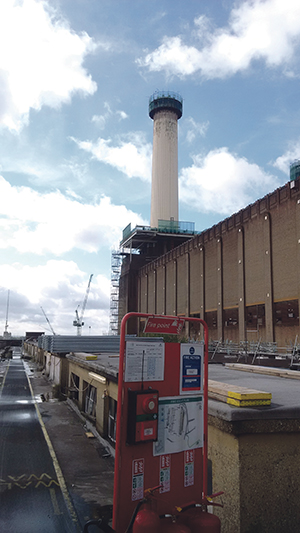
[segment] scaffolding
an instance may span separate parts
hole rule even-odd
[[[111,256],[111,280],[110,303],[110,320],[109,333],[112,335],[118,335],[118,321],[119,299],[119,283],[121,271],[122,261],[125,253],[120,250],[113,250]]]

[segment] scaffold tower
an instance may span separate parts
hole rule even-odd
[[[121,271],[122,261],[124,254],[121,250],[113,250],[111,257],[111,282],[110,305],[110,322],[109,333],[112,335],[118,335],[118,320],[119,298],[119,282]]]

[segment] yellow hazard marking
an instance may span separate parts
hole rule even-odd
[[[56,496],[55,490],[52,488],[49,489],[49,490],[52,503],[55,515],[61,515],[62,513],[59,508],[58,502]]]
[[[29,379],[26,373],[30,390],[34,403],[37,414],[46,442],[48,446],[49,452],[51,456],[58,481],[59,485],[65,501],[67,507],[72,520],[78,530],[81,531],[80,528],[75,510],[71,501],[63,475],[50,439],[48,434],[36,401],[34,395],[32,387]]]
[[[237,400],[233,398],[227,398],[227,402],[228,404],[240,407],[253,406],[264,406],[271,405],[271,399],[261,400],[263,399],[251,400]]]
[[[8,490],[12,489],[13,487],[17,487],[21,489],[25,489],[30,486],[36,488],[38,488],[41,484],[47,488],[51,487],[53,485],[59,486],[57,480],[51,478],[47,473],[44,473],[39,477],[34,474],[32,474],[28,477],[24,474],[16,477],[9,475],[7,481],[0,478],[0,487],[6,486]]]
[[[51,487],[51,485],[54,485],[59,486],[59,483],[55,480],[52,479],[52,480],[47,483],[45,483],[45,482],[41,480],[36,484],[35,488],[38,488],[40,484],[41,485],[45,486],[47,488]]]

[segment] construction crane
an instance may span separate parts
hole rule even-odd
[[[81,314],[79,318],[78,308],[81,306],[79,304],[76,310],[75,309],[75,314],[76,318],[73,322],[73,326],[77,327],[77,335],[80,336],[82,331],[82,326],[84,325],[83,318],[87,302],[90,289],[91,282],[93,275],[94,274],[91,274],[89,280],[84,300],[81,309]]]
[[[6,312],[6,316],[5,329],[3,335],[4,338],[10,337],[10,335],[8,331],[8,318],[9,306],[10,290],[8,290],[7,303]]]
[[[42,306],[40,307],[48,324],[53,334],[53,335],[57,335],[56,334],[46,314]]]

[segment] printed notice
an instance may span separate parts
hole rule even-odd
[[[141,500],[144,496],[144,458],[136,460],[133,460],[132,467],[132,501]]]
[[[171,461],[171,457],[168,453],[168,455],[161,455],[160,458],[160,493],[170,492],[170,477]]]
[[[194,485],[194,450],[189,450],[191,451],[185,451],[184,454],[184,486],[187,487],[193,485]]]
[[[154,456],[176,453],[193,449],[203,447],[203,396],[183,397],[171,397],[159,398],[158,425],[158,440],[153,443],[153,452]]]
[[[181,346],[181,360],[180,383],[180,394],[198,394],[203,392],[202,384],[203,372],[203,344],[182,344]]]
[[[125,382],[154,381],[164,381],[164,363],[165,357],[164,342],[141,342],[127,341],[126,346],[125,378]]]

